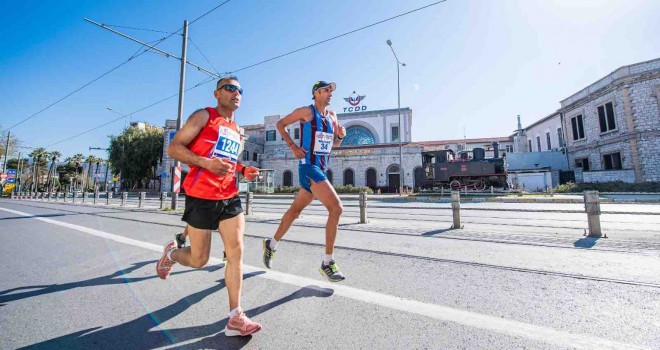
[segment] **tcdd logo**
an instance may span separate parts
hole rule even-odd
[[[354,90],[352,95],[346,98],[343,99],[347,102],[348,102],[351,107],[344,107],[344,112],[356,112],[363,111],[367,109],[367,105],[358,106],[366,97],[366,95],[358,95]]]

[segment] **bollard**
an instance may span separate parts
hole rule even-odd
[[[366,209],[367,205],[367,195],[366,191],[361,191],[359,195],[360,218],[359,224],[360,223],[362,224],[367,223],[367,213]]]
[[[126,191],[122,191],[124,192],[121,192],[121,205],[122,207],[126,205],[126,201],[128,196],[128,193]]]
[[[146,192],[139,192],[139,195],[138,208],[141,208],[143,205],[144,201],[146,197]]]
[[[15,193],[13,192],[11,192],[10,197],[11,200],[16,199]]]
[[[444,197],[444,187],[445,186],[441,185],[441,197]]]
[[[57,202],[59,200],[59,196],[60,192],[58,191],[56,191],[55,194],[55,201]]]
[[[251,215],[253,214],[252,207],[253,193],[248,191],[246,194],[246,206],[245,215]]]
[[[51,200],[52,194],[51,192],[46,192],[46,200],[49,201]]]
[[[64,192],[63,201],[66,202],[68,196],[68,192],[66,191]]]
[[[600,214],[599,191],[584,191],[584,198],[585,210],[587,214],[589,232],[588,237],[602,237],[600,222]]]
[[[494,188],[492,184],[490,187],[490,190],[491,194],[494,194]]]
[[[87,193],[86,191],[82,193],[82,203],[85,203],[86,199],[88,195],[88,191]]]
[[[172,197],[172,203],[175,203],[175,206],[171,209],[178,208],[178,199],[179,193],[177,192],[173,192]]]
[[[73,192],[72,193],[72,203],[75,203],[76,202],[77,192],[75,191]]]
[[[164,208],[164,202],[166,201],[167,197],[167,192],[161,192],[160,197],[160,209],[163,210]]]
[[[98,190],[95,190],[94,193],[93,204],[97,204],[97,203],[99,199],[100,194]]]
[[[110,205],[110,202],[112,198],[112,194],[113,195],[111,191],[106,191],[106,205]]]
[[[454,190],[456,191],[451,191],[451,203],[453,215],[453,224],[452,228],[454,229],[458,229],[462,228],[460,218],[460,191]]]

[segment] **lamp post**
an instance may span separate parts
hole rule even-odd
[[[391,49],[396,61],[397,67],[397,81],[398,117],[398,127],[399,159],[399,169],[400,179],[399,190],[399,194],[402,195],[403,191],[405,175],[403,170],[402,157],[402,125],[401,121],[400,98],[400,70],[399,66],[406,66],[406,63],[400,62],[392,46],[392,41],[388,39],[386,42]]]

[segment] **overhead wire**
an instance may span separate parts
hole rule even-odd
[[[140,56],[150,49],[143,49],[143,51],[138,54],[134,54],[125,61],[114,67],[68,94],[28,117],[4,130],[8,131],[19,125],[20,125],[52,107],[78,92],[97,81],[111,73],[130,62],[132,60]],[[189,26],[227,3],[232,0],[227,0],[198,17],[189,23]],[[152,46],[156,46],[158,45],[172,36],[180,32],[183,28],[183,27],[156,41],[158,42]]]
[[[441,0],[412,10],[356,29],[344,33],[292,51],[233,71],[222,74],[218,73],[218,75],[225,76],[263,64],[288,55],[334,40],[342,37],[377,25],[427,8],[448,1],[446,0]],[[55,145],[85,134],[122,119],[125,117],[121,117],[99,126],[68,138],[46,146],[47,147]],[[179,95],[177,93],[139,109],[125,116],[130,116],[159,104]],[[186,92],[207,84],[216,79],[212,77],[208,77],[192,87],[185,90]],[[191,24],[219,7],[232,0],[228,0],[194,20]],[[193,44],[204,57],[210,63],[208,59],[191,40]],[[217,72],[219,71],[212,66],[213,69]]]

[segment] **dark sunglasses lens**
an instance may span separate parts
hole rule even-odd
[[[223,86],[224,89],[229,92],[233,92],[238,90],[239,94],[243,95],[243,90],[234,85],[228,84]]]

